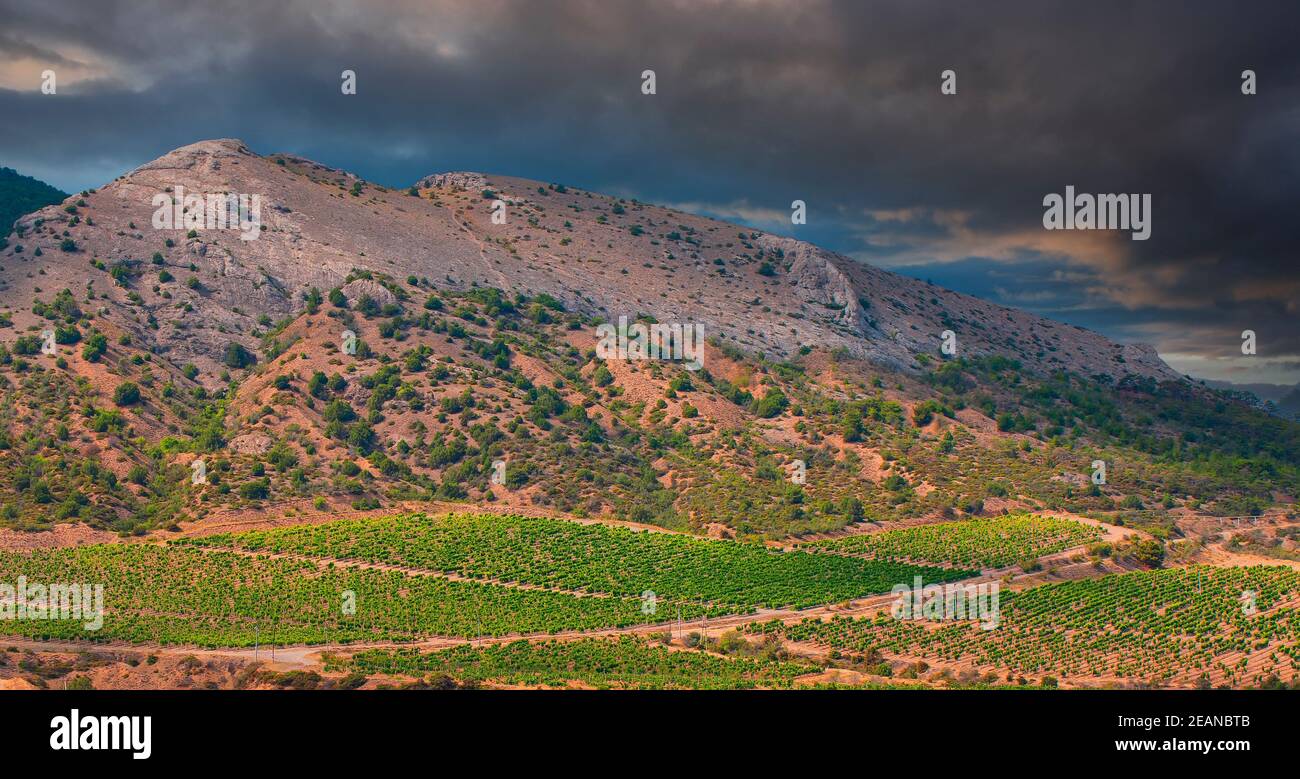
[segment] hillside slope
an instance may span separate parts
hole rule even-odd
[[[876,269],[795,240],[569,187],[474,173],[436,174],[395,192],[293,155],[256,156],[238,141],[220,140],[180,148],[102,187],[19,219],[0,258],[0,522],[33,531],[70,521],[135,534],[238,512],[297,515],[437,500],[526,506],[581,515],[610,515],[704,533],[767,537],[834,532],[864,520],[888,522],[1029,508],[1130,513],[1132,523],[1167,524],[1168,511],[1247,512],[1294,501],[1299,489],[1300,427],[1180,378],[1151,351]],[[604,359],[597,353],[597,324],[622,318],[704,325],[704,370],[690,372],[677,362]],[[153,228],[154,199],[185,194],[259,195],[261,228],[250,241],[232,229]],[[940,354],[942,331],[957,333],[958,356]],[[1109,464],[1105,484],[1090,482],[1098,458]],[[505,225],[491,220],[496,200],[507,202]]]
[[[943,330],[957,332],[960,355],[1006,355],[1038,370],[1177,378],[1148,346],[1121,346],[1091,332],[996,305],[856,262],[808,244],[654,206],[522,179],[476,174],[447,174],[422,178],[418,197],[372,185],[346,173],[288,155],[257,156],[239,141],[215,139],[177,149],[84,197],[84,219],[58,205],[41,210],[23,223],[33,233],[25,242],[50,254],[68,236],[79,246],[72,257],[38,263],[29,250],[4,277],[5,302],[18,309],[38,287],[83,287],[89,259],[135,268],[159,251],[173,276],[198,278],[201,289],[137,290],[138,303],[122,288],[101,282],[104,303],[126,322],[140,320],[131,333],[173,360],[213,369],[231,337],[253,348],[250,334],[261,315],[277,319],[302,310],[301,293],[337,286],[356,267],[402,279],[414,274],[455,290],[478,284],[526,294],[550,293],[572,310],[608,318],[650,314],[661,321],[702,323],[706,334],[776,357],[790,357],[803,343],[847,351],[895,368],[915,368],[914,353],[937,353]],[[190,239],[182,229],[165,234],[151,229],[154,195],[181,188],[188,193],[260,194],[263,230],[259,240],[244,241],[233,231],[200,230]],[[490,207],[497,196],[508,202],[506,225],[492,224]],[[38,264],[47,279],[26,278]]]
[[[25,176],[10,168],[0,166],[0,232],[7,232],[18,218],[48,205],[58,203],[67,198],[67,194],[43,182],[29,176]]]

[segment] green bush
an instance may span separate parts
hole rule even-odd
[[[241,369],[246,368],[256,363],[256,357],[242,345],[236,342],[232,342],[227,344],[223,353],[223,363],[228,367],[235,369]]]
[[[133,405],[140,402],[141,396],[139,386],[132,382],[128,381],[120,384],[115,388],[113,398],[115,404],[119,406],[126,406]]]

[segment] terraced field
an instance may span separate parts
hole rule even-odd
[[[748,658],[730,658],[694,651],[675,651],[628,637],[610,640],[594,639],[566,642],[517,642],[481,647],[460,646],[434,652],[421,652],[415,649],[369,650],[327,662],[326,670],[356,671],[365,674],[390,674],[421,677],[431,674],[446,674],[456,679],[519,685],[565,687],[573,683],[600,688],[647,689],[683,688],[702,689],[733,689],[789,686],[795,677],[817,671],[817,667],[800,663]]]
[[[771,550],[759,545],[633,530],[621,527],[518,516],[410,514],[378,519],[360,519],[190,539],[187,544],[388,564],[499,581],[520,582],[559,589],[636,597],[649,590],[668,602],[706,602],[739,611],[763,607],[809,607],[883,592],[920,574],[927,582],[950,581],[974,575],[973,571],[919,566],[900,562]]]
[[[602,597],[585,597],[370,569],[323,566],[311,561],[262,557],[173,546],[115,544],[0,555],[0,581],[12,583],[24,575],[30,583],[103,583],[105,615],[102,628],[92,633],[83,629],[83,620],[4,620],[0,632],[31,637],[84,640],[115,640],[230,647],[275,644],[347,643],[361,641],[407,641],[431,635],[471,637],[618,627],[658,621],[664,617],[642,614],[639,600]],[[355,592],[355,613],[344,613],[344,592]],[[703,610],[685,603],[682,615],[699,616]]]
[[[914,561],[951,564],[979,568],[999,568],[1100,540],[1103,532],[1096,527],[1065,519],[1024,514],[964,520],[830,539],[808,543],[809,548],[842,554],[859,555],[881,560]]]
[[[1267,566],[1225,568],[1193,567],[1110,575],[1095,579],[1051,584],[1001,595],[1001,624],[989,632],[970,622],[942,623],[893,619],[887,612],[874,618],[813,620],[787,625],[772,623],[751,625],[750,631],[865,653],[877,648],[887,654],[972,664],[977,670],[1145,681],[1192,683],[1206,673],[1233,685],[1257,684],[1272,673],[1287,681],[1300,671],[1300,614],[1296,607],[1300,594],[1300,573],[1290,568]]]

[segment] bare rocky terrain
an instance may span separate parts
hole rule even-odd
[[[36,323],[28,307],[42,292],[94,284],[106,317],[147,347],[176,365],[193,362],[210,378],[232,339],[254,349],[259,316],[277,320],[303,310],[302,293],[339,286],[353,269],[367,269],[401,279],[414,275],[454,290],[487,285],[511,292],[551,294],[571,309],[610,319],[647,313],[662,321],[700,323],[706,334],[776,358],[789,357],[803,345],[840,349],[896,369],[917,369],[916,353],[936,354],[943,330],[954,330],[962,355],[1005,354],[1037,370],[1178,379],[1149,346],[1116,344],[1095,333],[989,303],[857,262],[806,243],[663,208],[541,182],[474,172],[427,175],[415,184],[418,196],[365,182],[348,173],[288,154],[257,155],[238,140],[201,141],[175,150],[97,189],[23,218],[2,259],[0,306],[11,312],[18,332]],[[260,196],[262,229],[259,239],[244,241],[235,230],[154,230],[151,223],[154,196],[182,188],[187,194],[234,193]],[[177,282],[135,289],[138,301],[90,267],[94,260],[169,271]],[[492,201],[507,201],[506,224],[492,223]],[[65,229],[78,247],[72,253],[59,250]],[[148,265],[155,251],[163,256],[160,268]],[[386,294],[375,285],[366,291],[381,298]],[[184,286],[190,276],[201,286]]]

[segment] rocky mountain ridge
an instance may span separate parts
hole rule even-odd
[[[1099,334],[1000,306],[861,263],[800,241],[620,198],[510,177],[461,172],[425,176],[409,190],[391,190],[292,154],[255,155],[243,142],[227,139],[198,142],[171,152],[90,193],[84,193],[20,219],[3,254],[0,297],[20,331],[35,322],[26,310],[43,292],[94,285],[108,316],[157,353],[176,363],[215,369],[230,341],[254,348],[260,319],[278,320],[301,311],[305,292],[337,287],[353,269],[373,270],[401,280],[413,275],[454,290],[482,286],[556,297],[571,309],[614,321],[621,315],[700,324],[707,336],[780,359],[806,346],[841,350],[899,370],[918,370],[917,354],[938,355],[942,331],[952,330],[961,355],[1002,355],[1019,360],[1030,371],[1179,379],[1149,346],[1115,344]],[[177,192],[259,195],[261,230],[257,240],[242,240],[235,230],[154,230],[151,223],[156,195]],[[95,271],[97,262],[106,272],[167,271],[177,282],[124,288]],[[492,206],[498,199],[506,202],[505,224],[494,224]]]

